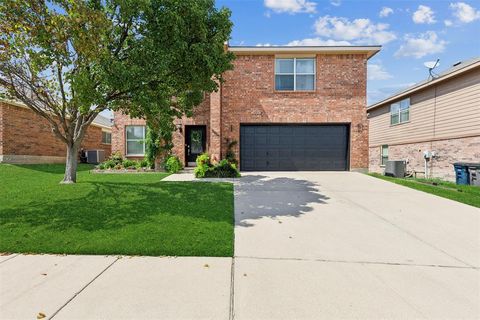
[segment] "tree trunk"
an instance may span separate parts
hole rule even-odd
[[[63,179],[61,183],[64,184],[69,184],[76,183],[77,168],[78,162],[78,146],[74,143],[70,144],[67,144],[67,152],[66,163],[65,174]]]

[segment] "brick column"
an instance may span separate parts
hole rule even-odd
[[[221,152],[221,138],[222,140],[221,131],[221,86],[219,83],[219,87],[217,92],[212,92],[210,95],[210,134],[209,151],[211,158],[214,162],[221,160],[222,155]]]

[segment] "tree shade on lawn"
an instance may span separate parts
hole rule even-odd
[[[76,182],[78,152],[88,127],[99,113],[105,110],[120,110],[134,117],[143,118],[164,137],[169,138],[174,129],[173,120],[184,115],[191,115],[195,106],[199,105],[205,94],[216,90],[224,72],[232,68],[233,54],[225,50],[224,44],[230,37],[232,26],[229,9],[216,7],[214,0],[167,0],[127,1],[105,0],[101,1],[37,0],[22,1],[14,0],[1,0],[0,7],[0,96],[20,101],[34,112],[47,120],[57,138],[67,145],[65,173],[62,182],[67,184]]]
[[[233,185],[224,183],[182,182],[161,182],[167,174],[157,173],[133,174],[90,174],[90,166],[79,165],[79,174],[81,178],[77,184],[62,186],[57,183],[64,170],[64,165],[0,165],[0,252],[79,254],[99,254],[193,256],[233,256]]]

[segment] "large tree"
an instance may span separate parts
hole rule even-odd
[[[213,0],[63,0],[53,1],[31,0],[1,0],[0,5],[0,83],[2,94],[20,101],[48,121],[54,134],[67,145],[66,166],[63,183],[76,183],[76,175],[78,151],[87,129],[97,115],[105,109],[120,110],[134,117],[144,117],[155,127],[173,131],[172,120],[184,114],[191,114],[193,108],[201,102],[205,93],[214,91],[222,80],[222,73],[231,68],[232,55],[225,51],[224,44],[229,38],[232,26],[229,9],[217,9]]]

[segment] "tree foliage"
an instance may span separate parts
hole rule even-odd
[[[100,112],[107,109],[122,111],[130,116],[148,119],[149,127],[162,132],[174,131],[173,120],[183,115],[191,115],[194,107],[202,101],[205,93],[217,90],[223,72],[231,68],[232,54],[225,51],[224,44],[229,38],[232,26],[229,9],[216,9],[213,0],[60,0],[52,1],[30,0],[1,0],[0,5],[0,84],[3,88],[3,94],[22,102],[49,122],[55,135],[67,145],[67,166],[64,182],[74,182],[76,178],[76,162],[77,152],[87,128]]]

